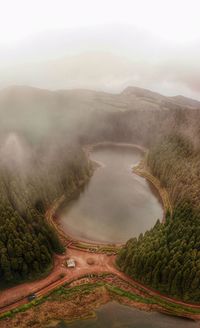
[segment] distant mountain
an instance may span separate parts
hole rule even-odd
[[[74,29],[47,31],[35,36],[31,36],[16,44],[4,46],[0,45],[0,89],[13,84],[24,85],[29,85],[40,88],[45,88],[54,90],[58,89],[81,88],[100,90],[111,92],[119,92],[129,85],[135,85],[156,90],[161,93],[167,95],[183,94],[193,98],[200,99],[199,61],[200,51],[198,44],[182,45],[174,47],[173,43],[167,42],[149,33],[145,30],[128,25],[113,24],[109,25]]]
[[[129,115],[131,111],[141,112],[141,115],[151,117],[155,116],[155,111],[167,111],[175,109],[186,109],[190,110],[199,108],[199,102],[188,98],[182,97],[180,102],[180,97],[167,97],[152,91],[135,87],[128,87],[122,92],[117,94],[81,89],[52,91],[25,86],[12,86],[0,91],[0,134],[4,135],[6,132],[11,132],[28,135],[32,141],[36,141],[46,136],[65,135],[66,140],[70,136],[84,135],[85,131],[95,124],[99,128],[103,122],[109,122],[108,117],[115,117],[113,114],[121,112]]]
[[[121,93],[127,96],[130,96],[134,94],[137,97],[143,98],[147,98],[155,100],[161,99],[160,100],[166,99],[167,97],[160,94],[156,92],[154,92],[150,90],[142,88],[132,86],[128,87]]]
[[[190,98],[185,97],[181,95],[176,96],[170,98],[177,103],[177,104],[190,107],[193,108],[199,108],[200,110],[200,101],[195,100]]]
[[[42,116],[44,117],[51,112],[55,116],[59,116],[59,113],[67,112],[72,114],[79,113],[80,116],[95,111],[115,111],[138,110],[163,110],[173,108],[177,106],[180,108],[200,108],[200,102],[192,99],[181,96],[171,97],[167,97],[155,92],[149,90],[136,87],[128,87],[118,94],[82,89],[62,90],[52,91],[25,86],[11,86],[0,91],[0,113],[3,113],[11,115],[16,115],[17,113],[21,113],[21,115],[28,115],[29,119],[34,115]]]

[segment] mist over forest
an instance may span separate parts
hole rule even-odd
[[[8,0],[2,7],[0,14],[0,328],[11,327],[58,327],[61,319],[68,321],[89,316],[99,305],[112,301],[149,311],[154,311],[195,320],[200,319],[200,86],[200,44],[199,1],[172,1],[144,0],[106,1],[76,0],[70,3],[63,0],[42,1]],[[162,325],[162,318],[158,317],[158,323]],[[117,323],[124,326],[126,321]]]

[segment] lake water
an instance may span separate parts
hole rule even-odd
[[[65,323],[64,321],[59,323],[55,328],[200,328],[199,324],[190,320],[169,316],[154,312],[146,312],[142,311],[112,302],[105,305],[99,308],[96,312],[96,318],[84,320],[75,321],[74,323],[70,324]]]
[[[145,179],[132,173],[132,167],[139,162],[143,155],[138,149],[127,147],[105,146],[94,149],[91,154],[91,159],[101,163],[101,166],[95,171],[88,184],[84,189],[63,211],[61,217],[61,222],[65,232],[83,240],[91,240],[101,242],[125,242],[131,237],[136,236],[152,227],[158,218],[162,220],[163,212],[162,205],[156,191]]]

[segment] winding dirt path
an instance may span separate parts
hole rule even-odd
[[[89,252],[69,248],[64,256],[56,256],[55,258],[53,271],[49,275],[49,276],[43,279],[29,283],[22,284],[8,289],[1,292],[0,301],[0,313],[6,312],[29,302],[27,296],[31,293],[35,293],[37,297],[41,297],[45,295],[64,284],[80,278],[84,275],[88,274],[111,273],[118,277],[123,281],[128,282],[134,293],[137,289],[139,295],[141,292],[141,287],[150,296],[158,296],[163,300],[176,304],[188,307],[194,309],[200,309],[200,304],[192,304],[177,300],[164,295],[133,280],[122,272],[118,271],[115,265],[115,260],[116,256],[112,255],[91,253]],[[76,267],[71,269],[65,266],[66,261],[69,257],[74,259],[76,263]],[[94,260],[94,264],[90,265],[87,261],[89,258]],[[200,319],[200,315],[195,315],[196,319]]]
[[[46,277],[37,281],[29,282],[1,291],[0,296],[0,314],[6,312],[22,305],[28,303],[28,295],[35,293],[37,297],[41,297],[64,284],[80,278],[85,274],[100,273],[111,273],[118,277],[122,280],[127,282],[131,286],[134,293],[137,289],[139,295],[141,287],[150,296],[158,296],[163,300],[176,304],[194,309],[200,310],[200,304],[185,303],[185,302],[163,295],[159,292],[152,289],[140,283],[135,281],[116,268],[115,263],[116,256],[101,252],[101,246],[105,247],[106,245],[98,245],[87,243],[85,249],[81,250],[79,246],[83,244],[77,240],[73,240],[65,234],[61,227],[54,220],[54,214],[59,205],[64,199],[63,195],[59,200],[55,201],[51,208],[47,211],[46,216],[47,221],[55,228],[63,241],[68,246],[65,254],[61,256],[57,255],[54,256],[54,264],[52,272]],[[68,257],[75,259],[76,263],[76,267],[72,269],[66,268],[66,261]],[[93,258],[94,264],[89,266],[87,260]],[[118,250],[121,245],[116,246],[112,245],[108,245],[113,247],[113,249]],[[123,145],[127,146],[140,148],[136,145],[128,144]],[[200,319],[200,314],[196,315],[196,319]],[[141,147],[142,152],[147,150]],[[94,148],[101,144],[93,145]],[[104,145],[108,145],[112,143],[104,143]],[[87,151],[91,151],[88,146]],[[116,144],[117,146],[122,144]]]

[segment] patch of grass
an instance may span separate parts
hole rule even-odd
[[[154,304],[159,305],[163,308],[169,311],[170,313],[175,314],[180,314],[180,315],[185,313],[194,314],[200,314],[200,309],[196,309],[183,305],[178,304],[164,300],[157,296],[142,297],[138,295],[131,292],[126,291],[116,286],[108,284],[105,285],[108,289],[108,290],[120,296],[129,298],[131,300],[147,304]]]
[[[104,245],[94,245],[88,244],[84,242],[80,242],[78,241],[73,243],[75,247],[82,249],[86,249],[92,252],[92,251],[96,253],[109,253],[114,254],[118,253],[121,248],[120,246]]]
[[[0,315],[0,319],[3,319],[11,317],[16,314],[27,310],[34,306],[38,306],[46,301],[53,301],[65,299],[69,300],[78,295],[87,295],[93,292],[97,288],[104,286],[108,291],[114,295],[125,297],[132,301],[145,304],[157,305],[160,306],[169,313],[173,315],[196,314],[200,314],[200,309],[196,309],[181,305],[162,299],[158,296],[151,296],[149,295],[141,296],[129,291],[127,291],[115,285],[107,283],[102,280],[97,282],[90,283],[86,283],[73,287],[69,287],[69,284],[66,284],[50,292],[46,295],[40,298],[36,299],[29,303],[23,305],[10,311],[8,311]],[[111,274],[105,273],[93,275],[94,276],[104,278]]]
[[[143,303],[148,304],[153,304],[148,298],[144,298],[139,295],[126,291],[116,286],[108,284],[106,284],[106,287],[108,290],[109,291],[120,296],[129,298],[129,299],[134,301]]]

